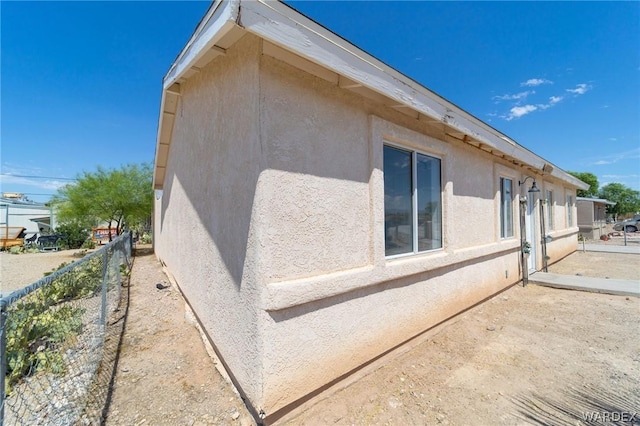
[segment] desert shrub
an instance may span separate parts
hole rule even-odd
[[[89,239],[88,239],[82,244],[81,248],[86,249],[94,249],[96,246],[95,242],[93,240]]]
[[[102,283],[102,258],[99,256],[95,256],[80,266],[71,270],[57,278],[47,286],[43,287],[42,290],[46,298],[50,298],[57,301],[61,301],[96,295],[100,291]],[[45,277],[58,270],[68,265],[68,263],[63,263],[49,272],[45,272]]]
[[[62,237],[59,243],[64,249],[76,249],[81,248],[90,235],[89,231],[81,224],[77,222],[69,222],[56,227],[56,233],[62,235]]]
[[[25,245],[21,246],[14,246],[9,248],[8,250],[10,254],[14,254],[33,253],[38,253],[39,249],[36,247],[29,246]]]
[[[57,374],[65,373],[63,353],[64,346],[82,331],[82,315],[85,309],[66,304],[65,302],[95,295],[100,291],[102,283],[102,258],[97,256],[55,279],[50,283],[11,306],[8,310],[6,326],[7,346],[7,370],[6,391],[10,392],[14,384],[22,378],[38,370],[44,370]],[[46,276],[66,266],[66,262],[44,275]]]
[[[6,354],[7,358],[7,373],[5,391],[10,392],[13,385],[23,377],[31,374],[37,370],[43,369],[59,375],[65,371],[65,367],[61,349],[65,341],[81,332],[82,326],[81,318],[84,310],[80,308],[67,305],[56,306],[54,301],[31,295],[11,306],[8,313],[5,329],[7,340]]]
[[[150,233],[144,233],[140,238],[140,243],[144,244],[148,244],[152,243],[152,234]]]

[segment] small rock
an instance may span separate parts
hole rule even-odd
[[[232,413],[231,417],[233,420],[237,420],[240,416],[240,415],[238,411],[234,411],[234,413]]]
[[[494,327],[496,326],[490,325],[485,328],[489,331],[495,331],[496,328]]]
[[[395,398],[389,398],[388,403],[388,404],[392,409],[396,409],[398,407],[402,405],[402,402]]]

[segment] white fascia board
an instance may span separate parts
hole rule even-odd
[[[484,145],[520,161],[543,174],[542,169],[549,162],[513,141],[495,129],[460,108],[331,32],[279,1],[261,0],[241,0],[241,6],[239,24],[246,30],[272,43],[383,95],[422,114],[443,122],[478,141]],[[554,166],[550,175],[584,190],[582,182]]]
[[[551,174],[553,176],[570,183],[579,189],[586,190],[590,188],[590,185],[582,181],[570,174],[565,172],[558,168],[555,168]]]
[[[170,68],[163,80],[163,87],[158,124],[157,137],[154,164],[153,189],[162,189],[164,183],[158,181],[158,168],[166,168],[166,159],[159,158],[160,147],[163,136],[163,128],[165,112],[167,112],[166,103],[168,91],[192,66],[210,50],[215,48],[215,43],[235,27],[238,19],[240,0],[216,0],[210,7],[205,16],[201,21],[188,42]],[[159,165],[159,160],[164,162]]]
[[[163,88],[166,90],[174,83],[209,50],[214,48],[216,42],[235,26],[238,17],[240,5],[240,0],[217,0],[211,6],[186,45],[176,59],[165,76],[163,82]]]

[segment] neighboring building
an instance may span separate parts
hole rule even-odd
[[[54,228],[55,216],[52,207],[32,201],[27,198],[22,194],[12,193],[3,193],[0,199],[0,227],[22,227],[26,228],[26,236],[29,237],[38,232],[48,231]]]
[[[154,250],[178,284],[248,404],[270,422],[307,397],[373,359],[519,281],[521,272],[521,235],[533,245],[528,270],[542,268],[540,199],[551,190],[553,204],[541,213],[552,218],[546,251],[551,263],[577,250],[574,193],[588,186],[462,110],[280,2],[242,1],[214,2],[164,79],[154,176],[155,199]],[[534,181],[542,192],[523,198]]]
[[[603,235],[607,235],[606,210],[606,205],[614,205],[617,203],[603,199],[576,197],[577,217],[577,222],[579,229],[579,233],[587,239],[597,240]]]

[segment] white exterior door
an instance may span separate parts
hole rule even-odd
[[[527,201],[527,210],[525,218],[526,235],[526,239],[531,246],[530,253],[528,257],[528,269],[530,273],[535,272],[537,263],[537,247],[536,228],[537,230],[536,221],[536,202],[535,198],[532,194],[528,194]]]

